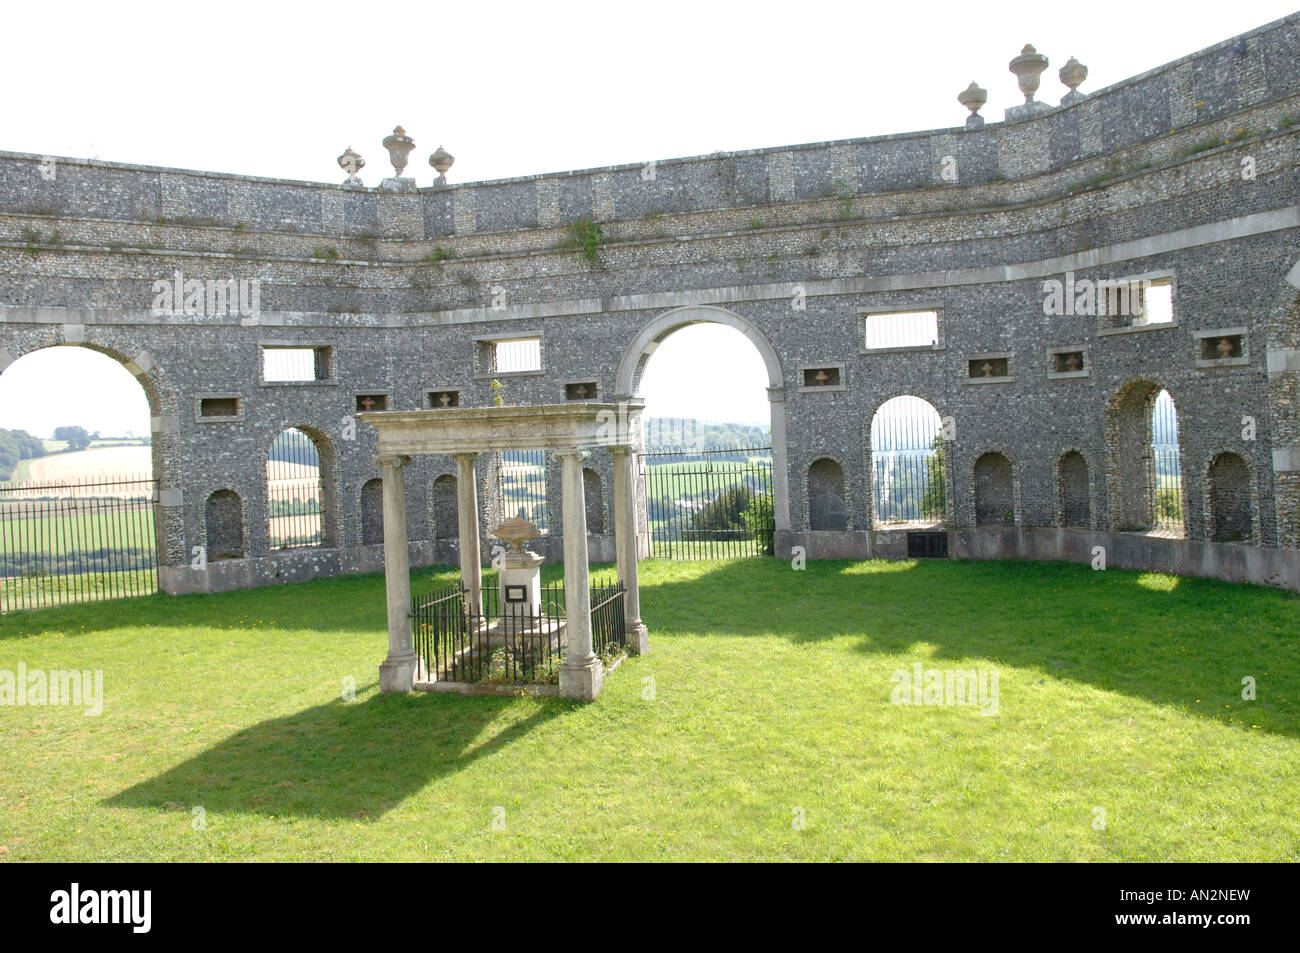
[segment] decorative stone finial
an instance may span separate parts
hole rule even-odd
[[[1047,68],[1049,62],[1047,57],[1037,52],[1031,44],[1026,44],[1020,54],[1009,62],[1009,68],[1018,78],[1019,87],[1025,98],[1025,102],[1018,106],[1011,107],[1006,110],[1006,119],[1013,122],[1031,119],[1042,115],[1052,109],[1049,105],[1035,100],[1034,95],[1039,86],[1041,73]]]
[[[1061,82],[1069,88],[1069,92],[1064,96],[1061,102],[1061,106],[1068,106],[1085,99],[1086,95],[1077,91],[1077,87],[1088,77],[1088,68],[1072,56],[1058,72]]]
[[[402,126],[398,125],[394,128],[393,133],[381,142],[388,152],[396,177],[400,177],[407,164],[408,157],[415,145],[414,141],[406,134]]]
[[[429,156],[429,164],[439,173],[434,185],[446,185],[446,172],[454,165],[454,157],[440,145],[433,154]]]
[[[343,184],[349,186],[359,186],[363,184],[357,174],[365,165],[365,159],[355,152],[350,145],[337,159],[338,165],[347,173],[348,177]]]
[[[1049,61],[1045,55],[1038,53],[1032,44],[1026,44],[1019,55],[1010,61],[1008,69],[1017,76],[1020,90],[1024,95],[1026,104],[1034,102],[1034,94],[1039,87],[1041,73],[1048,67]]]
[[[958,95],[958,102],[970,110],[971,115],[966,118],[966,128],[977,128],[984,125],[984,118],[977,114],[987,101],[987,91],[979,86],[972,80],[969,86]]]

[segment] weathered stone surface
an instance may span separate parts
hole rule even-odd
[[[717,319],[743,329],[763,354],[771,387],[777,524],[787,539],[824,524],[808,472],[823,457],[839,461],[843,479],[845,552],[871,537],[869,422],[874,409],[896,394],[919,394],[957,424],[948,459],[955,524],[975,525],[975,459],[994,449],[1013,461],[1014,519],[1023,530],[1087,518],[1090,527],[1116,529],[1131,484],[1115,461],[1124,428],[1109,422],[1117,395],[1138,380],[1168,388],[1179,408],[1188,546],[1224,532],[1215,487],[1240,483],[1240,468],[1209,475],[1220,453],[1238,454],[1249,476],[1252,548],[1295,550],[1300,542],[1300,361],[1300,287],[1286,279],[1300,260],[1300,39],[1300,15],[1249,32],[1243,56],[1228,41],[1020,122],[728,153],[626,166],[399,192],[58,158],[54,177],[43,176],[41,155],[0,154],[0,363],[65,342],[95,348],[132,367],[152,406],[164,586],[173,591],[210,590],[376,568],[363,488],[375,476],[376,432],[355,420],[357,394],[387,393],[392,411],[424,410],[431,392],[458,391],[461,407],[490,407],[492,375],[475,366],[482,338],[541,335],[542,370],[500,379],[511,404],[563,403],[566,382],[596,382],[601,401],[636,392],[646,349],[680,322]],[[264,459],[273,438],[291,425],[315,433],[329,473],[328,550],[268,552]],[[1071,270],[1084,279],[1164,274],[1174,278],[1176,323],[1129,333],[1091,318],[1044,315],[1042,282]],[[404,466],[411,562],[454,561],[455,460],[441,455]],[[260,314],[151,314],[151,285],[180,269],[198,281],[259,280]],[[924,307],[940,310],[940,346],[919,352],[863,353],[861,313]],[[333,348],[334,377],[297,386],[260,384],[260,344],[270,339]],[[234,501],[207,519],[215,493],[234,494],[243,512],[243,558],[211,560],[203,572],[188,568],[191,548],[235,538],[222,533]],[[1244,327],[1247,361],[1232,367],[1197,367],[1197,331]],[[966,354],[1012,353],[1013,381],[966,387]],[[561,246],[571,222],[600,221],[599,267]],[[843,366],[843,390],[803,392],[800,367]],[[238,396],[241,413],[214,423],[195,419],[199,395]],[[1052,378],[1051,348],[1087,351],[1087,375]],[[485,456],[475,472],[486,527],[496,464]],[[562,523],[558,466],[547,473],[553,525]],[[606,489],[614,485],[613,466],[602,452],[588,464]],[[617,554],[609,534],[590,537],[594,559]],[[1061,472],[1062,456],[1077,450],[1088,474]],[[558,556],[562,532],[538,540],[537,552]],[[1255,440],[1241,438],[1245,417],[1258,423]]]

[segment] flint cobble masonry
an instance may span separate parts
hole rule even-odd
[[[1300,588],[1300,22],[1296,14],[1063,106],[1043,109],[1020,121],[654,162],[517,179],[413,189],[348,187],[0,152],[0,369],[36,348],[75,343],[115,356],[141,381],[152,407],[163,589],[174,592],[231,588],[381,567],[380,546],[365,544],[366,483],[376,477],[374,432],[354,420],[357,395],[384,395],[391,411],[430,407],[428,394],[456,390],[461,407],[490,405],[494,377],[511,404],[563,402],[568,384],[595,383],[601,401],[635,394],[647,348],[685,322],[719,320],[748,334],[770,372],[778,556],[803,546],[809,556],[903,555],[901,534],[873,528],[869,431],[874,410],[901,393],[926,398],[952,426],[945,456],[952,553],[963,556],[1088,559],[1095,546],[1108,547],[1112,565],[1141,565]],[[1143,460],[1127,449],[1130,429],[1162,388],[1178,405],[1185,540],[1133,534],[1119,501],[1141,491]],[[325,547],[274,553],[268,549],[265,459],[273,438],[289,426],[311,434],[322,456]],[[1097,316],[1045,315],[1043,281],[1168,276],[1174,289],[1173,324],[1114,328]],[[440,538],[434,480],[455,473],[454,460],[418,460],[407,475],[412,563],[455,562],[454,542]],[[258,281],[258,314],[153,314],[155,281]],[[940,342],[933,348],[868,353],[862,345],[866,312],[936,309]],[[208,547],[207,501],[220,490],[236,493],[243,521],[243,556],[194,566],[195,549]],[[328,347],[328,380],[288,384],[262,382],[262,346]],[[809,468],[824,458],[841,468],[844,528],[811,530]],[[485,340],[539,335],[541,371],[495,375],[485,363]],[[968,362],[984,354],[1008,357],[1006,380],[973,386]],[[1202,336],[1239,334],[1241,359],[1205,361]],[[573,248],[571,225],[587,219],[602,228],[594,263]],[[1061,376],[1052,351],[1082,352],[1087,373]],[[803,370],[835,367],[836,387],[806,387]],[[1213,511],[1234,493],[1248,504],[1244,523]],[[227,548],[234,505],[225,493],[216,519]],[[494,499],[498,472],[481,465],[480,499]],[[558,472],[548,473],[548,504],[559,527]],[[607,462],[592,458],[607,500],[612,477]],[[596,538],[592,555],[612,559],[612,539]],[[1238,542],[1216,539],[1231,524]]]

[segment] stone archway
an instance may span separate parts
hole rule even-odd
[[[772,453],[773,506],[776,532],[789,531],[791,527],[785,420],[785,380],[778,355],[763,333],[747,319],[729,309],[708,305],[691,305],[673,309],[657,316],[642,327],[625,351],[618,368],[615,385],[615,400],[638,396],[643,372],[651,355],[667,337],[680,328],[694,324],[713,323],[725,325],[741,332],[756,348],[767,372]]]
[[[95,352],[113,360],[130,373],[144,394],[150,413],[151,468],[156,490],[154,509],[154,530],[158,567],[158,587],[164,592],[180,591],[174,573],[188,564],[189,552],[186,543],[180,468],[179,435],[180,431],[178,398],[165,373],[148,350],[88,342],[86,338],[86,327],[81,325],[54,325],[52,334],[42,332],[32,346],[15,349],[0,348],[0,375],[19,360],[33,353],[64,347],[75,347]]]

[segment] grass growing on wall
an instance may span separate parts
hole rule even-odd
[[[350,577],[237,593],[89,604],[0,617],[0,669],[102,669],[107,702],[98,719],[69,708],[0,706],[0,860],[497,859],[1300,860],[1300,648],[1300,599],[1261,588],[1057,563],[900,562],[810,563],[803,573],[778,560],[724,562],[642,564],[643,615],[650,627],[651,654],[626,660],[589,706],[553,699],[378,695],[376,669],[386,647],[382,577]],[[999,671],[999,711],[890,704],[893,672],[925,668]],[[416,572],[416,592],[451,573]],[[1244,676],[1256,679],[1258,700],[1241,699]]]

